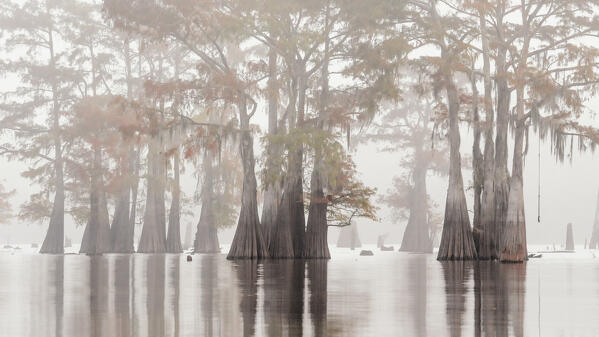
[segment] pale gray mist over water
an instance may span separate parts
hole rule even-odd
[[[259,263],[249,261],[229,262],[221,255],[196,256],[192,262],[185,262],[184,257],[175,255],[40,256],[24,254],[0,255],[0,277],[4,280],[0,295],[0,336],[117,336],[121,337],[138,336],[394,336],[595,336],[598,328],[599,303],[595,298],[599,290],[597,260],[584,254],[573,257],[548,257],[521,265],[480,262],[439,263],[430,255],[380,253],[375,258],[361,257],[347,251],[335,250],[331,261],[267,261]]]
[[[0,337],[369,336],[583,337],[599,335],[599,122],[599,2],[578,0],[131,0],[0,0]]]

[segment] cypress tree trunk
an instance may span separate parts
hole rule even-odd
[[[497,69],[496,81],[497,89],[497,132],[495,146],[494,195],[495,208],[494,215],[494,241],[499,244],[495,248],[497,257],[499,256],[502,240],[508,209],[508,202],[510,185],[509,182],[509,175],[507,167],[508,145],[507,147],[508,127],[510,98],[511,92],[508,87],[506,66],[505,63],[507,49],[500,43],[496,65]],[[500,25],[499,30],[504,29]],[[501,19],[497,22],[501,23]]]
[[[63,155],[62,142],[60,134],[60,107],[58,97],[58,80],[52,82],[53,113],[52,118],[53,143],[55,155],[54,163],[55,179],[55,195],[47,233],[40,249],[40,253],[45,254],[64,254],[64,203],[65,197],[64,182]],[[51,28],[48,33],[48,37],[50,52],[50,60],[49,64],[51,69],[55,70],[56,66],[53,42],[53,32]]]
[[[408,222],[404,233],[399,251],[428,253],[432,253],[433,248],[429,230],[429,225],[427,215],[427,206],[426,177],[427,171],[417,153],[417,163],[412,173],[414,181],[414,186],[411,192],[410,199],[410,212]]]
[[[206,150],[204,160],[205,178],[202,190],[202,206],[201,213],[197,228],[194,244],[194,253],[219,253],[220,251],[219,243],[217,234],[218,230],[216,226],[214,186],[214,178],[213,157],[210,150]]]
[[[240,143],[240,152],[243,168],[243,176],[242,199],[240,215],[236,231],[228,254],[227,259],[249,259],[264,258],[268,257],[267,243],[264,240],[261,227],[259,222],[257,206],[257,185],[255,173],[255,162],[253,146],[253,139],[249,125],[249,117],[247,113],[246,99],[242,99],[239,105],[240,119],[240,123],[242,131]]]
[[[284,189],[278,209],[276,220],[276,226],[271,230],[270,241],[268,247],[269,253],[271,258],[294,258],[293,242],[291,230],[292,216],[293,218],[292,212],[295,208],[295,203],[291,192],[296,185],[290,172],[288,172],[284,180],[285,182]]]
[[[281,197],[280,181],[266,181],[266,187],[264,193],[264,197],[261,221],[265,242],[270,243],[271,233],[276,224],[276,220],[279,202]],[[272,48],[269,52],[269,68],[268,91],[268,132],[269,136],[275,136],[278,132],[277,128],[278,118],[277,106],[278,104],[278,90],[276,82],[277,54]],[[280,145],[269,143],[266,148],[269,166],[267,168],[267,179],[271,179],[276,175],[274,170],[281,170],[273,165],[274,159],[281,156],[281,152]]]
[[[327,211],[328,200],[325,197],[323,189],[324,181],[324,168],[323,149],[321,144],[315,144],[314,165],[311,178],[311,193],[308,219],[305,236],[304,253],[304,258],[319,258],[330,259],[330,254],[328,244],[328,234]],[[322,71],[322,88],[319,111],[319,118],[317,124],[317,130],[323,131],[325,124],[328,120],[328,113],[327,109],[329,92],[329,60],[327,56],[323,62]],[[327,4],[325,23],[325,29],[328,30],[329,20],[329,9]],[[329,51],[329,41],[328,36],[325,40],[324,54],[327,55]]]
[[[298,194],[296,189],[301,183],[301,177],[297,177],[301,170],[301,164],[297,165],[298,155],[302,155],[292,146],[287,146],[288,152],[288,169],[284,178],[284,182],[283,191],[279,205],[277,209],[276,224],[270,231],[268,247],[270,258],[295,258],[294,245],[294,233],[292,232],[296,221],[298,207],[297,202]],[[296,129],[296,120],[297,78],[293,76],[288,108],[289,122],[289,131]],[[302,208],[301,220],[304,217]]]
[[[269,183],[266,187],[264,194],[261,222],[262,223],[264,238],[266,243],[270,244],[271,240],[272,234],[276,225],[276,221],[278,210],[279,202],[281,199],[281,189],[278,185],[280,184],[276,182],[274,183]]]
[[[63,167],[62,158],[59,154],[60,150],[57,150],[57,157],[55,161],[55,168],[56,180],[55,178],[56,189],[48,230],[42,245],[40,249],[40,253],[45,254],[64,254],[64,201],[65,197],[64,188]],[[54,148],[60,149],[60,144],[56,144]]]
[[[83,235],[79,253],[91,255],[100,254],[110,251],[111,245],[110,238],[110,231],[107,204],[105,194],[103,190],[101,160],[101,151],[98,146],[94,151],[94,158],[92,168],[90,191],[90,216]]]
[[[524,208],[523,187],[522,168],[523,170],[523,149],[524,131],[525,125],[523,119],[517,120],[514,151],[512,175],[510,182],[508,209],[505,226],[502,237],[500,255],[499,257],[502,262],[522,262],[527,259],[526,234],[526,228]]]
[[[119,194],[111,227],[111,252],[118,253],[134,253],[133,244],[133,237],[131,236],[132,232],[130,229],[129,214],[130,186],[126,186]]]
[[[598,191],[595,218],[593,226],[592,236],[591,237],[588,248],[591,249],[595,249],[599,248],[599,193]]]
[[[447,74],[445,78],[449,115],[450,168],[449,173],[449,183],[445,209],[445,214],[441,241],[437,258],[439,260],[468,260],[477,258],[477,253],[475,248],[468,214],[461,169],[459,121],[458,119],[459,101],[457,90],[452,80],[451,75]]]
[[[525,106],[525,82],[527,74],[527,66],[526,61],[528,57],[528,51],[530,39],[529,34],[529,28],[526,11],[522,11],[522,19],[524,23],[522,28],[523,40],[522,50],[515,80],[517,84],[516,89],[517,103],[516,108],[517,114],[513,155],[513,165],[511,178],[505,227],[502,236],[500,251],[500,260],[503,262],[522,262],[527,259],[526,222],[524,208],[523,185],[523,147],[525,132],[527,132],[526,117],[524,112]]]
[[[328,232],[327,215],[327,200],[323,192],[322,164],[322,150],[317,148],[315,156],[315,161],[311,179],[311,193],[307,226],[305,237],[305,249],[304,258],[317,258],[330,259],[330,255],[327,237]]]
[[[138,253],[164,253],[166,250],[166,239],[164,214],[161,209],[160,202],[163,203],[162,210],[164,207],[164,199],[160,197],[162,177],[161,162],[159,159],[158,146],[155,134],[150,143],[148,153],[147,195],[146,198],[146,204],[143,222],[143,226],[138,248]]]
[[[169,253],[181,253],[182,251],[180,232],[180,184],[179,149],[177,148],[174,155],[174,163],[173,167],[174,173],[174,177],[171,207],[169,210],[169,223],[166,247],[166,251]]]
[[[290,222],[292,236],[294,257],[301,258],[304,252],[305,236],[306,225],[304,209],[303,176],[303,144],[299,143],[295,152],[292,156],[290,168],[293,186],[290,192]],[[299,80],[297,117],[297,127],[300,128],[304,120],[304,114],[307,85],[307,80],[305,72],[305,64],[302,63],[299,67],[300,71]]]
[[[481,132],[480,119],[478,104],[479,99],[478,92],[476,85],[476,74],[472,73],[471,77],[473,97],[473,119],[474,129],[473,152],[473,158],[472,162],[473,168],[473,188],[474,192],[473,213],[473,238],[478,252],[482,240],[481,238],[483,231],[481,218],[482,214],[482,200],[481,200],[484,177],[484,170],[483,166],[484,162],[483,155],[480,149]]]
[[[497,248],[495,222],[494,178],[494,167],[495,159],[494,142],[493,138],[494,134],[494,111],[492,105],[492,88],[490,72],[490,63],[488,42],[485,16],[481,12],[480,17],[481,34],[483,53],[484,93],[485,122],[484,131],[485,144],[484,142],[483,165],[483,180],[480,210],[480,221],[477,246],[477,251],[479,259],[485,260],[497,258]]]
[[[118,253],[132,253],[134,252],[132,231],[130,227],[130,202],[131,192],[130,175],[129,158],[125,158],[121,160],[121,175],[123,184],[117,198],[117,202],[115,207],[115,211],[111,228],[111,252]]]
[[[131,162],[130,164],[133,169],[133,173],[131,191],[131,200],[129,224],[129,235],[133,246],[134,244],[135,231],[136,221],[137,201],[139,185],[140,154],[140,150],[138,148],[137,152],[133,147],[131,150]]]

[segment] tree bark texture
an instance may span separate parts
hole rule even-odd
[[[449,117],[450,168],[449,173],[449,183],[445,209],[445,213],[441,240],[437,258],[439,260],[469,260],[478,258],[473,239],[464,191],[461,167],[459,121],[458,117],[459,103],[458,92],[449,73],[445,78]]]
[[[496,259],[498,256],[496,236],[495,211],[494,172],[495,157],[494,130],[494,112],[493,105],[491,75],[490,71],[489,42],[486,33],[486,20],[483,12],[480,15],[480,24],[482,35],[484,85],[484,107],[485,111],[484,136],[483,169],[483,178],[480,211],[480,221],[477,248],[478,257],[483,260]]]
[[[179,161],[180,161],[179,149],[177,148],[174,155],[173,160],[174,181],[173,182],[171,206],[169,210],[169,218],[166,248],[167,253],[181,253],[182,251],[180,228],[180,165]]]
[[[417,163],[412,173],[414,184],[410,197],[410,205],[408,222],[404,233],[399,251],[427,253],[432,253],[432,239],[430,235],[428,218],[427,214],[428,196],[427,198],[426,178],[427,170],[419,160],[417,155]]]
[[[216,224],[214,198],[214,178],[213,157],[208,149],[204,159],[204,165],[205,177],[202,189],[202,206],[201,213],[197,228],[194,244],[194,253],[219,253],[220,251]]]
[[[239,103],[240,117],[240,123],[242,131],[240,143],[240,152],[243,169],[243,176],[242,199],[240,214],[235,234],[228,254],[227,259],[259,259],[268,257],[268,249],[267,244],[263,237],[262,228],[259,222],[257,203],[257,185],[255,171],[255,162],[253,144],[253,139],[249,125],[249,117],[247,113],[246,99]]]
[[[100,148],[94,149],[94,156],[92,168],[90,191],[90,215],[83,235],[79,253],[91,255],[107,253],[111,250],[111,241],[107,203],[102,181],[101,152]]]
[[[131,185],[130,158],[123,158],[121,166],[121,176],[123,178],[123,185],[118,194],[115,209],[113,220],[111,227],[111,252],[118,253],[134,253],[133,236],[133,229],[130,222],[130,215]]]
[[[163,186],[161,186],[163,180],[160,157],[158,137],[155,134],[153,138],[150,142],[148,153],[148,167],[147,180],[146,204],[143,221],[143,226],[138,248],[138,253],[164,253],[166,250],[166,236],[164,210],[164,198],[160,196]],[[162,201],[162,207],[159,206]]]
[[[261,222],[266,243],[270,243],[271,232],[276,225],[276,220],[279,202],[281,197],[280,181],[266,181],[265,186]],[[276,75],[277,71],[277,55],[275,49],[269,50],[269,68],[268,91],[268,136],[275,136],[278,132],[278,92]],[[266,153],[269,157],[267,162],[271,164],[267,167],[267,178],[270,179],[278,175],[273,171],[281,169],[273,165],[274,159],[282,155],[279,144],[268,143]]]
[[[503,262],[522,262],[527,259],[526,230],[526,225],[524,208],[523,185],[523,179],[522,175],[523,167],[523,152],[524,130],[525,126],[524,122],[521,118],[517,123],[515,134],[515,139],[513,163],[512,175],[510,183],[507,214],[505,226],[503,230],[500,253],[499,259]]]
[[[328,244],[327,204],[328,202],[323,192],[322,161],[323,161],[321,149],[316,149],[315,161],[311,179],[311,193],[307,226],[305,237],[305,251],[304,258],[330,259],[330,254]]]

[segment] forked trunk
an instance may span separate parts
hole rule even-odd
[[[305,219],[304,210],[303,197],[302,174],[303,170],[302,165],[303,153],[302,144],[288,147],[288,169],[285,176],[282,196],[277,211],[276,224],[270,233],[268,249],[271,258],[288,258],[301,257],[303,253]],[[289,127],[290,131],[296,129],[297,121],[301,120],[297,115],[301,114],[295,106],[298,90],[296,90],[297,86],[297,80],[295,77],[292,82],[292,94],[290,95],[289,114]],[[298,107],[302,105],[298,103]]]
[[[131,165],[133,169],[133,173],[131,191],[131,201],[130,212],[129,225],[131,241],[134,242],[137,211],[137,201],[139,185],[139,179],[140,157],[140,150],[135,151],[132,147],[131,154]]]
[[[593,226],[592,236],[591,237],[588,248],[591,249],[595,249],[599,248],[599,193],[598,191],[595,218]]]
[[[228,254],[227,259],[258,259],[268,257],[268,249],[262,233],[262,228],[259,222],[257,202],[257,185],[255,173],[255,161],[253,149],[253,139],[249,125],[249,117],[247,113],[246,100],[241,100],[243,101],[239,104],[241,128],[240,152],[243,169],[243,177],[242,198],[240,214],[235,234]]]
[[[508,210],[508,201],[510,190],[510,179],[507,167],[508,149],[507,142],[510,98],[511,92],[508,87],[506,67],[505,63],[506,53],[505,48],[500,47],[499,52],[497,70],[497,130],[495,146],[494,192],[494,200],[495,204],[494,217],[494,241],[499,244],[494,248],[498,257],[502,246],[501,245],[503,241],[502,236],[505,231],[506,221]]]
[[[478,106],[479,100],[476,79],[476,74],[472,73],[471,77],[473,97],[473,113],[474,135],[472,154],[473,178],[473,195],[474,199],[473,206],[473,237],[477,250],[477,252],[481,244],[481,238],[483,231],[481,218],[482,214],[482,199],[481,201],[484,176],[484,162],[483,155],[480,148],[481,134],[481,129],[480,116]]]
[[[327,200],[323,191],[322,165],[323,160],[321,150],[317,148],[315,156],[315,161],[311,179],[311,193],[307,226],[305,237],[304,258],[330,259],[330,255],[327,237],[328,232],[327,215]]]
[[[502,237],[500,254],[499,257],[501,262],[522,262],[527,259],[526,231],[526,227],[524,207],[522,170],[523,168],[523,149],[524,131],[525,125],[523,120],[519,120],[517,123],[515,139],[512,176],[510,182],[507,217]]]
[[[261,223],[265,240],[269,244],[271,233],[276,225],[276,220],[279,202],[281,197],[281,189],[279,179],[275,179],[281,168],[274,165],[275,159],[280,157],[282,153],[280,144],[268,143],[266,151],[268,157],[267,161],[269,165],[266,169],[267,173],[266,175],[267,179],[264,194]],[[278,103],[278,92],[276,75],[277,71],[277,55],[275,49],[269,50],[269,68],[268,91],[268,132],[269,136],[275,136],[278,132],[278,111],[277,107]]]
[[[131,190],[129,165],[130,159],[125,157],[122,162],[123,164],[121,175],[125,178],[126,183],[124,183],[118,196],[111,228],[111,252],[118,253],[134,253],[133,238],[133,232],[130,221],[130,202]]]
[[[305,236],[306,224],[305,217],[303,185],[303,154],[304,156],[303,144],[300,143],[291,157],[291,163],[290,167],[292,183],[292,190],[287,190],[290,195],[289,211],[290,217],[290,224],[292,236],[294,257],[301,258],[304,252]],[[307,79],[305,73],[305,63],[300,68],[297,115],[297,127],[300,127],[304,120],[304,112],[306,101]]]
[[[484,101],[485,113],[484,134],[483,171],[482,194],[480,200],[480,215],[477,248],[478,258],[484,260],[497,258],[497,248],[495,224],[494,177],[494,165],[495,161],[494,140],[494,112],[492,104],[492,87],[490,71],[490,62],[488,40],[486,32],[486,19],[483,11],[480,14],[480,25],[482,33],[483,61],[484,85]]]
[[[166,244],[165,221],[163,210],[165,206],[160,207],[160,202],[165,200],[160,197],[162,178],[162,171],[160,167],[160,163],[158,149],[158,145],[156,139],[152,139],[149,146],[148,157],[148,167],[146,200],[146,204],[143,222],[143,226],[138,248],[138,253],[164,253],[166,250]]]
[[[174,157],[174,163],[173,167],[174,173],[173,191],[172,196],[171,206],[169,210],[169,222],[166,246],[166,251],[169,253],[181,253],[182,251],[180,229],[180,176],[179,169],[180,171],[179,162],[179,149],[176,149]]]
[[[296,184],[290,172],[284,177],[285,184],[284,189],[278,209],[276,220],[276,224],[272,229],[270,235],[270,239],[268,247],[269,253],[271,258],[295,258],[294,254],[291,227],[294,207],[295,205],[292,192]]]
[[[411,192],[410,199],[409,219],[404,233],[399,251],[428,253],[432,253],[432,241],[429,230],[429,226],[427,214],[426,170],[421,164],[417,164],[412,173],[414,181],[414,186]]]
[[[97,147],[94,152],[94,158],[92,172],[90,191],[90,213],[88,222],[83,235],[79,253],[91,255],[100,254],[110,251],[111,247],[110,238],[110,231],[107,204],[105,194],[103,190],[101,160],[101,150]]]
[[[214,203],[215,199],[214,192],[214,176],[213,159],[209,149],[208,149],[204,159],[205,178],[202,193],[202,206],[201,213],[197,228],[194,244],[194,253],[219,253],[220,251],[219,243],[217,234],[218,230],[216,224],[215,207]]]
[[[457,90],[449,74],[445,77],[449,116],[450,167],[449,172],[449,182],[442,235],[437,260],[469,260],[478,258],[472,235],[463,185],[461,166],[459,120],[458,121],[459,100]]]

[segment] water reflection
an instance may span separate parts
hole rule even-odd
[[[254,336],[255,332],[255,327],[257,304],[257,261],[253,260],[245,260],[235,264],[238,279],[239,289],[241,295],[240,310],[242,314],[243,322],[243,336],[245,337]]]
[[[462,336],[463,318],[465,311],[466,295],[468,291],[468,281],[472,268],[472,263],[467,261],[451,261],[442,263],[445,282],[446,304],[446,311],[449,334],[452,337],[457,337]]]
[[[63,317],[64,295],[64,259],[58,256],[55,260],[54,278],[55,280],[55,290],[56,312],[56,336],[62,336],[63,332]]]
[[[115,337],[125,337],[133,335],[132,320],[132,308],[131,303],[132,299],[131,284],[131,261],[133,260],[131,255],[120,255],[114,257],[114,290],[113,295],[114,307],[116,318],[116,329]]]
[[[593,336],[598,329],[599,299],[589,295],[599,291],[593,275],[599,274],[599,265],[583,262],[580,268],[565,260],[512,265],[489,262],[437,262],[429,255],[394,254],[378,259],[341,258],[328,261],[226,261],[223,255],[196,256],[191,263],[178,255],[130,255],[74,256],[0,255],[0,278],[4,281],[0,291],[0,336],[115,336],[120,337],[173,336],[406,336],[475,336],[492,337],[541,335],[546,336]],[[562,311],[564,307],[573,308],[572,313]],[[539,311],[541,297],[544,311]],[[576,310],[581,304],[585,310]]]
[[[327,336],[327,284],[328,260],[309,260],[307,263],[308,276],[309,304],[310,319],[312,320],[313,336],[320,337]]]

